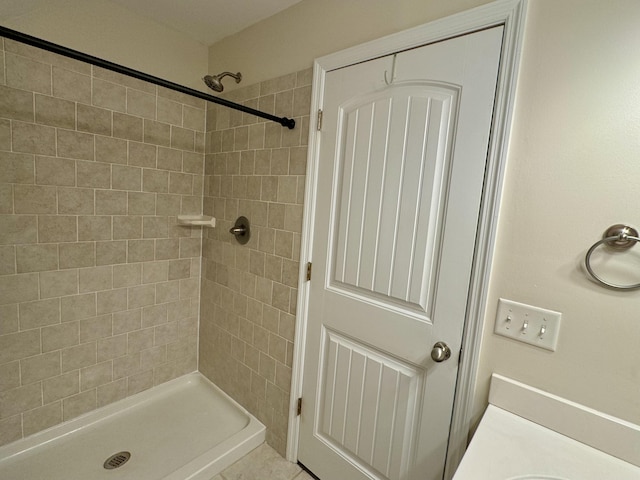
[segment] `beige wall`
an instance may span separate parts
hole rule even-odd
[[[509,158],[482,353],[477,409],[482,409],[488,375],[495,371],[640,424],[640,316],[640,291],[615,292],[590,282],[581,268],[585,252],[611,224],[627,222],[639,228],[640,164],[637,159],[640,145],[640,98],[639,92],[640,64],[635,59],[640,48],[640,3],[634,0],[618,0],[604,4],[596,0],[534,0],[530,4],[512,142]],[[563,312],[563,321],[558,351],[551,353],[518,344],[492,334],[496,303],[499,296]],[[627,255],[626,271],[636,272],[625,279],[628,284],[640,282],[640,249],[636,247],[635,255]]]
[[[0,25],[116,63],[192,88],[204,90],[201,80],[207,69],[207,47],[174,30],[142,17],[108,0],[31,0],[38,7],[18,16],[9,16],[0,9]]]
[[[202,206],[205,134],[205,102],[0,37],[0,122],[0,444],[6,444],[196,369],[199,301],[201,229],[176,226],[178,213],[200,214]]]
[[[243,85],[252,84],[311,67],[315,58],[474,7],[487,2],[487,0],[458,0],[452,1],[430,0],[304,0],[294,6],[211,46],[209,50],[209,73],[217,73],[224,70],[241,71],[243,75]],[[231,80],[224,84],[229,91],[236,87]]]
[[[640,423],[640,353],[639,292],[616,292],[599,287],[588,280],[579,265],[586,251],[612,223],[625,222],[640,226],[637,206],[640,193],[638,154],[640,138],[640,98],[638,91],[640,38],[637,27],[640,17],[640,3],[634,0],[618,0],[604,3],[598,0],[531,0],[511,145],[490,290],[475,409],[479,415],[485,404],[490,372],[499,372],[620,417]],[[299,4],[211,47],[209,70],[241,70],[250,83],[311,66],[312,58],[486,2],[457,0],[449,2],[304,0]],[[492,335],[496,304],[499,296],[563,312],[563,322],[558,351],[552,353]]]

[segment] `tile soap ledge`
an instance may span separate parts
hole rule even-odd
[[[215,217],[200,215],[179,215],[177,218],[179,225],[190,226],[194,226],[215,227],[216,221]]]

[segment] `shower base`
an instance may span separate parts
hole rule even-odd
[[[39,433],[0,448],[0,478],[16,480],[73,480],[77,479],[152,480],[208,480],[265,441],[265,427],[218,388],[199,373],[192,373],[109,405]],[[111,461],[112,465],[121,464],[113,469],[106,469],[105,462],[119,452],[130,452],[130,460],[122,462],[121,455]]]

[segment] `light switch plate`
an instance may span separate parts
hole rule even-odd
[[[556,351],[561,319],[561,313],[500,298],[499,301],[494,332],[499,335],[507,337],[551,351]]]

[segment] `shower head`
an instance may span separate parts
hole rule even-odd
[[[226,76],[230,76],[236,79],[236,83],[240,83],[242,76],[240,72],[234,74],[230,72],[223,72],[217,75],[206,75],[203,79],[204,82],[208,87],[217,92],[222,92],[224,88],[221,82],[222,78]]]

